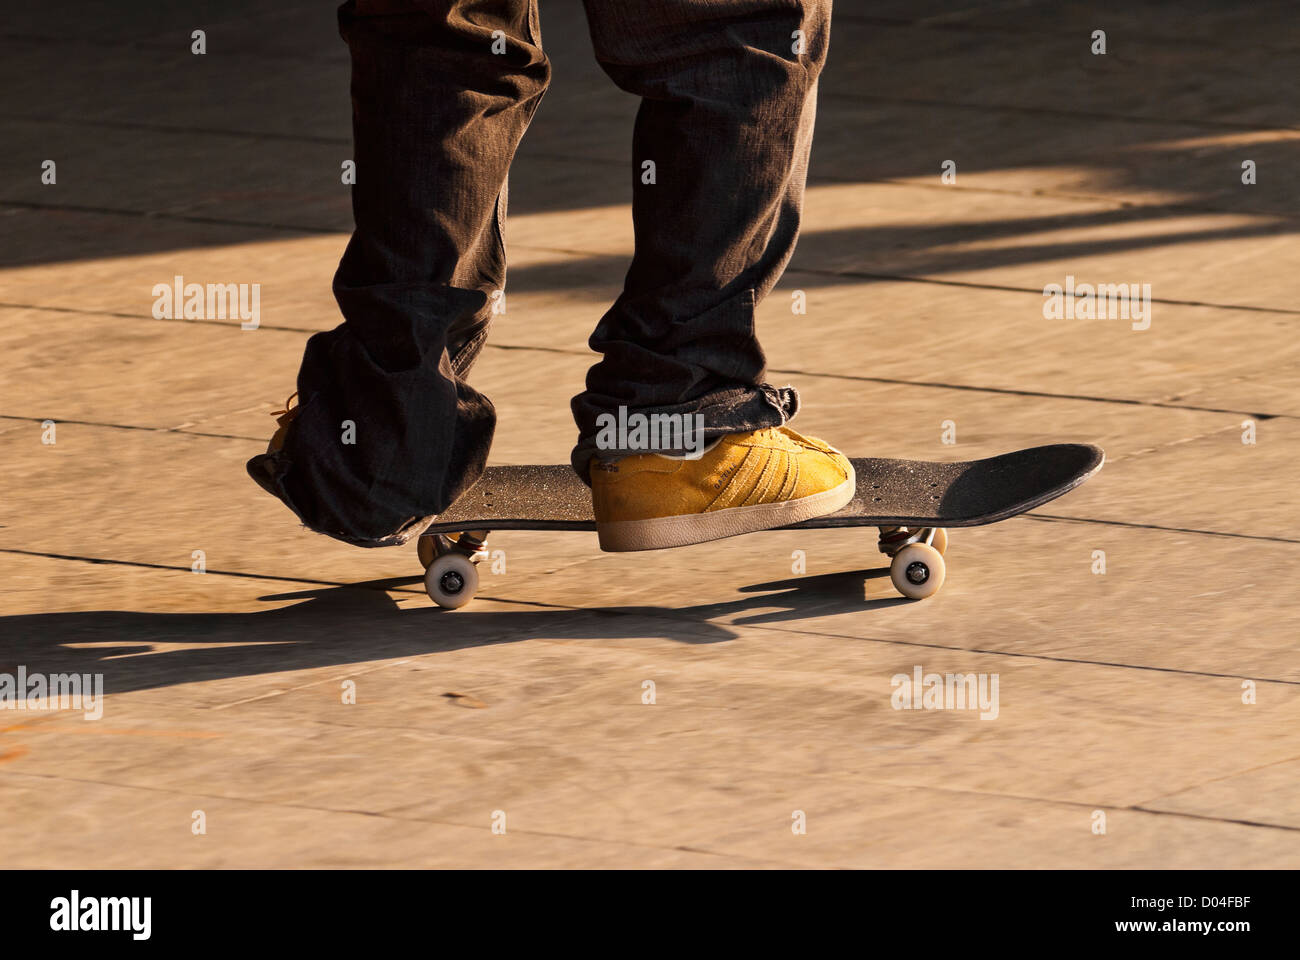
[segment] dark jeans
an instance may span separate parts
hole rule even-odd
[[[333,284],[345,323],[309,338],[298,380],[300,410],[281,452],[254,459],[250,466],[313,530],[371,547],[405,541],[476,481],[485,465],[495,425],[494,406],[465,380],[489,330],[493,292],[505,288],[506,178],[514,153],[548,85],[550,67],[541,47],[536,0],[351,0],[340,9],[341,32],[351,51],[356,180],[353,190],[355,229]],[[602,355],[571,405],[580,434],[571,462],[582,477],[595,450],[596,417],[607,412],[703,414],[707,438],[782,424],[796,412],[796,393],[764,383],[765,358],[754,332],[755,306],[775,285],[795,246],[814,120],[816,84],[827,50],[831,0],[587,0],[586,12],[597,58],[616,85],[642,97],[633,139],[635,251],[622,294],[597,325],[589,345]],[[655,162],[654,183],[642,182],[645,160]],[[346,442],[346,420],[355,424],[352,443]]]

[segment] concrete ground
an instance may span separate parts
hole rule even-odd
[[[468,609],[445,613],[424,597],[414,547],[364,552],[310,533],[244,475],[243,461],[264,446],[309,334],[339,322],[328,285],[351,222],[339,165],[350,156],[347,59],[328,0],[92,3],[86,0],[11,10],[0,54],[0,350],[0,491],[0,674],[102,673],[107,695],[98,721],[73,712],[0,712],[0,865],[8,867],[462,866],[705,867],[1300,867],[1299,507],[1293,471],[1300,439],[1297,46],[1294,4],[972,2],[837,2],[801,246],[758,320],[775,379],[801,387],[800,428],[855,454],[963,460],[1064,438],[1104,445],[1107,467],[1071,496],[1008,523],[954,532],[944,591],[916,604],[894,594],[869,530],[779,532],[646,555],[600,555],[593,534],[497,533],[505,564]],[[472,378],[500,411],[495,463],[564,462],[574,436],[567,406],[592,358],[584,338],[618,290],[631,248],[629,146],[635,103],[596,68],[576,0],[541,0],[543,30],[556,75],[512,174],[508,306]],[[153,284],[186,280],[261,284],[261,324],[152,319]],[[1044,319],[1044,288],[1078,282],[1151,284],[1150,328],[1122,319]],[[916,671],[998,677],[998,711],[892,709],[892,676]],[[207,54],[190,54],[191,30],[206,30]]]

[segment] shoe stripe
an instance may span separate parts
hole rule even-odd
[[[797,459],[792,457],[790,460],[790,466],[789,470],[785,471],[785,483],[781,489],[781,500],[791,500],[794,496],[794,492],[800,484],[800,463]]]
[[[787,452],[783,452],[779,462],[775,466],[770,490],[766,494],[768,500],[781,500],[786,498],[782,495],[786,487],[795,459]]]
[[[774,499],[773,494],[779,490],[789,469],[788,465],[789,455],[782,450],[779,457],[769,457],[766,481],[759,497],[755,502],[769,502]]]
[[[768,451],[756,452],[756,473],[744,499],[743,505],[748,506],[760,502],[766,489],[771,469],[771,457]]]
[[[745,502],[746,507],[766,501],[776,476],[778,457],[769,452],[764,459],[762,470]]]
[[[728,507],[743,505],[748,502],[754,486],[763,468],[763,453],[755,448],[749,448],[728,490]]]
[[[785,471],[785,483],[781,489],[781,500],[791,500],[794,496],[794,490],[797,490],[800,483],[800,458],[792,457],[790,460],[789,470]]]
[[[705,510],[726,509],[733,505],[735,485],[745,472],[747,464],[751,451],[746,451],[745,455],[732,471],[726,482],[720,489],[708,506]]]

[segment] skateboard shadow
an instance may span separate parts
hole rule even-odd
[[[864,600],[863,581],[887,573],[879,569],[793,578],[743,587],[739,599],[682,607],[630,606],[578,609],[518,602],[517,609],[492,609],[448,611],[427,606],[420,577],[394,578],[261,596],[263,602],[299,601],[271,610],[242,613],[168,613],[97,611],[33,614],[0,618],[0,673],[14,673],[21,664],[30,673],[103,673],[106,694],[279,672],[348,665],[529,640],[610,640],[648,638],[695,644],[728,642],[740,635],[730,627],[763,625],[908,603],[902,598]]]

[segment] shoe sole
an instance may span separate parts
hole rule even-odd
[[[670,548],[711,541],[784,526],[817,518],[839,510],[851,501],[856,491],[855,472],[850,464],[847,478],[835,488],[799,499],[735,507],[709,512],[640,520],[612,521],[597,524],[599,547],[606,552],[629,552]]]

